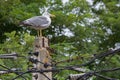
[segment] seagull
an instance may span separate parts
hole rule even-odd
[[[49,17],[54,17],[56,16],[49,13],[46,11],[41,15],[43,16],[35,16],[21,22],[20,25],[25,26],[27,26],[33,29],[37,30],[38,36],[39,37],[43,36],[42,35],[42,30],[48,28],[50,26],[51,22],[51,18]]]

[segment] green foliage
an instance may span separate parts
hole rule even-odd
[[[27,62],[28,62],[27,58],[28,54],[27,55],[28,51],[32,51],[33,47],[32,49],[32,43],[34,39],[34,37],[29,35],[30,34],[26,33],[22,36],[22,34],[20,38],[17,34],[16,36],[16,31],[12,31],[14,32],[4,34],[7,36],[5,43],[4,41],[4,44],[0,44],[0,54],[5,54],[5,53],[7,54],[15,52],[16,53],[19,55],[23,56],[27,56],[25,57],[20,58],[13,60],[4,59],[6,60],[0,60],[1,64],[7,66],[9,68],[22,68],[22,71],[26,71],[27,69]],[[7,75],[9,76],[6,78],[6,75],[1,77],[1,79],[10,79],[14,78],[16,76],[15,72],[14,74]],[[30,77],[27,78],[30,79]],[[2,67],[1,68],[2,70]]]

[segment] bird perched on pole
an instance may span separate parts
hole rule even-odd
[[[50,26],[51,22],[51,18],[49,17],[54,17],[56,16],[49,13],[46,11],[41,15],[43,16],[35,16],[26,20],[23,21],[19,24],[22,25],[27,26],[33,29],[37,30],[38,34],[38,37],[42,36],[42,30],[48,28]]]

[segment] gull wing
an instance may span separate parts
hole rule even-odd
[[[38,26],[42,27],[44,25],[49,23],[49,20],[48,22],[47,17],[41,16],[36,16],[31,18],[30,18],[24,21],[23,20],[23,24],[28,25],[26,26],[31,26],[38,27]]]

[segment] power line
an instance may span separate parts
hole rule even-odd
[[[5,71],[8,71],[10,73],[17,73],[18,72],[19,73],[18,76],[17,76],[11,80],[14,80],[20,77],[23,77],[24,74],[31,73],[39,73],[43,75],[49,80],[51,80],[45,75],[43,74],[46,72],[59,72],[65,70],[69,70],[78,71],[78,72],[80,71],[75,69],[75,68],[83,66],[88,66],[88,65],[93,63],[96,59],[98,59],[106,57],[110,55],[113,55],[114,53],[114,55],[118,53],[119,51],[120,53],[120,49],[116,49],[118,50],[114,50],[99,54],[95,56],[90,60],[86,63],[81,64],[77,65],[62,66],[60,67],[62,68],[55,68],[55,65],[52,66],[52,65],[47,64],[47,66],[51,66],[54,68],[45,70],[42,69],[38,70],[34,68],[34,69],[29,70],[25,72],[21,72],[23,71],[19,72],[21,71],[12,70],[7,67],[0,64],[0,66],[8,70]],[[93,75],[100,77],[108,78],[109,77],[107,77],[103,76],[98,73],[106,72],[110,72],[120,70],[119,66],[118,68],[108,69],[97,71],[91,71],[86,73],[77,79],[80,80],[78,79],[86,76],[91,77]],[[44,65],[46,64],[42,62],[37,60],[38,59],[32,59],[31,57],[30,61],[34,63],[37,63],[38,62]],[[63,62],[65,61],[60,61]],[[113,78],[109,78],[110,79],[111,79]],[[69,61],[68,59],[67,61]]]

